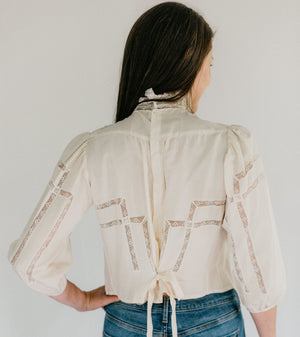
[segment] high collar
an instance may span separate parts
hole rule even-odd
[[[166,114],[174,112],[177,113],[182,113],[190,115],[195,115],[191,110],[191,104],[190,95],[188,94],[176,101],[170,102],[162,101],[158,101],[158,100],[175,96],[177,92],[168,92],[161,94],[156,95],[151,87],[145,91],[144,96],[140,97],[138,101],[138,105],[136,106],[134,110],[139,112],[148,117],[151,117],[153,110],[157,114]],[[157,99],[157,101],[145,101],[149,99]]]

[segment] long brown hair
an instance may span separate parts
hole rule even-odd
[[[178,2],[163,2],[149,9],[140,16],[134,24],[129,33],[125,46],[122,65],[115,122],[121,121],[129,116],[137,105],[139,97],[144,96],[146,89],[152,88],[155,94],[178,91],[177,95],[163,101],[176,101],[188,93],[201,66],[204,59],[212,47],[212,39],[215,34],[201,15],[194,10]]]

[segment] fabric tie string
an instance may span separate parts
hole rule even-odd
[[[152,311],[152,306],[154,298],[154,290],[156,287],[158,281],[159,283],[159,288],[162,289],[162,293],[167,293],[170,298],[172,312],[171,319],[172,333],[173,337],[177,337],[177,333],[176,310],[176,304],[175,297],[179,299],[183,298],[183,292],[175,276],[173,271],[169,270],[170,271],[158,272],[152,281],[148,290],[147,316],[147,337],[151,337],[153,336]]]

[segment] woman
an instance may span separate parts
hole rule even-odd
[[[245,336],[244,324],[240,304],[240,298],[251,314],[261,337],[275,337],[276,307],[286,290],[285,272],[261,158],[258,153],[256,144],[249,130],[240,125],[227,125],[200,119],[196,114],[198,101],[211,79],[213,32],[202,16],[184,5],[176,2],[164,2],[146,11],[135,23],[127,39],[123,61],[115,123],[90,132],[84,132],[72,139],[62,154],[47,188],[20,238],[12,243],[9,252],[9,260],[23,280],[32,288],[80,311],[86,311],[104,308],[105,316],[103,335],[112,337],[143,336]],[[105,285],[90,291],[82,291],[64,275],[72,263],[69,235],[91,205],[95,205],[105,252]]]

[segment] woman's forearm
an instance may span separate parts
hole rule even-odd
[[[277,306],[274,306],[274,307],[266,311],[257,313],[250,313],[255,324],[260,337],[276,337],[276,320]]]
[[[63,293],[59,295],[55,296],[49,296],[59,302],[67,305],[74,308],[79,311],[82,311],[86,302],[86,292],[85,292],[80,289],[73,283],[68,280],[67,279],[67,284],[65,289]]]

